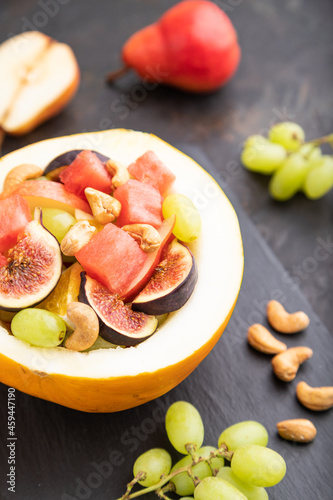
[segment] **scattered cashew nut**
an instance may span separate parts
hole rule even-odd
[[[267,317],[270,324],[274,329],[282,333],[295,333],[305,329],[309,324],[310,321],[308,316],[304,312],[300,311],[290,314],[284,309],[283,305],[278,302],[272,299],[267,306]]]
[[[4,191],[9,190],[27,180],[39,177],[43,174],[44,170],[40,167],[36,165],[26,163],[28,164],[22,164],[12,169],[7,175],[5,179],[3,187]]]
[[[161,242],[161,237],[158,231],[152,226],[148,224],[130,224],[122,227],[122,229],[128,233],[139,245],[142,250],[148,253],[154,252],[160,246]]]
[[[93,214],[95,218],[99,223],[104,225],[115,220],[119,216],[121,209],[121,205],[119,201],[111,196],[103,192],[96,190],[92,188],[88,187],[84,191]]]
[[[129,172],[125,166],[119,162],[115,161],[116,160],[109,159],[106,163],[105,165],[107,170],[112,176],[112,184],[113,188],[116,188],[126,183],[130,178]]]
[[[299,401],[306,407],[314,411],[322,411],[330,409],[333,405],[333,386],[326,386],[313,388],[309,386],[306,382],[302,381],[298,383],[296,390],[296,394]]]
[[[312,357],[313,353],[312,349],[302,346],[299,346],[290,348],[285,351],[280,353],[273,357],[271,361],[275,375],[281,380],[286,381],[290,381],[295,378],[300,365],[306,360]]]
[[[67,349],[78,351],[84,351],[93,345],[99,334],[99,322],[96,312],[89,306],[80,302],[73,302],[67,305],[67,316],[75,325],[75,330],[66,340],[64,344]]]
[[[267,328],[260,324],[253,324],[248,330],[247,337],[249,344],[255,349],[261,352],[269,354],[276,354],[287,350],[287,345],[281,342],[272,335]]]
[[[89,242],[91,238],[97,230],[94,226],[90,225],[88,221],[80,221],[73,225],[69,230],[63,239],[61,243],[61,250],[64,255],[69,256],[73,256],[85,245]]]
[[[292,419],[288,420],[282,421],[277,424],[277,429],[280,436],[284,439],[292,441],[299,442],[307,443],[312,441],[315,437],[317,433],[316,427],[314,425],[310,420],[306,419]]]

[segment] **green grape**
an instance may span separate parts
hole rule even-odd
[[[218,471],[217,476],[229,482],[234,486],[246,496],[247,500],[268,500],[269,498],[266,490],[262,487],[253,486],[242,481],[233,473],[230,467],[224,467]]]
[[[303,190],[306,196],[311,199],[317,199],[323,196],[332,189],[333,185],[333,156],[323,155],[311,169],[307,175],[304,183]]]
[[[160,479],[162,474],[168,475],[170,471],[172,463],[171,457],[167,451],[161,448],[155,448],[149,450],[138,457],[135,462],[133,467],[133,471],[134,477],[141,471],[146,473],[146,478],[138,482],[143,486],[149,487],[154,485],[158,483]]]
[[[162,207],[162,212],[165,219],[173,215],[176,215],[176,220],[173,233],[177,238],[184,242],[192,242],[198,237],[201,231],[201,218],[199,212],[191,200],[187,196],[180,194],[171,194],[164,199]]]
[[[207,477],[195,488],[194,495],[194,500],[247,500],[246,496],[242,493],[230,483],[218,477]]]
[[[273,198],[280,201],[286,201],[296,194],[302,187],[307,174],[309,170],[310,163],[301,155],[298,153],[292,153],[278,170],[274,174],[270,181],[269,188],[270,193]]]
[[[253,141],[250,141],[250,146],[244,148],[241,155],[241,160],[244,166],[250,170],[256,172],[269,175],[271,174],[283,163],[287,156],[287,152],[281,145],[272,143],[268,141],[257,140],[256,142],[253,138]]]
[[[186,497],[182,497],[181,496],[182,500],[194,500],[194,498],[192,497],[187,496]]]
[[[220,447],[222,443],[226,444],[229,450],[234,451],[239,447],[245,445],[252,444],[256,444],[262,446],[267,446],[268,440],[268,434],[264,426],[258,422],[254,421],[244,421],[233,425],[224,430],[221,434],[218,440],[218,446]]]
[[[54,347],[60,345],[64,338],[66,333],[66,324],[58,315],[43,309],[33,308],[28,308],[22,310],[15,315],[11,323],[11,330],[14,336],[27,342],[32,345],[42,347]]]
[[[170,482],[174,484],[176,493],[181,496],[193,494],[194,490],[194,485],[193,481],[186,472],[181,472],[172,478]],[[212,476],[212,471],[208,464],[204,462],[201,462],[196,465],[192,467],[193,473],[197,477],[201,480],[208,476]],[[189,455],[180,460],[175,464],[171,470],[171,474],[172,473],[179,469],[191,465],[192,459]]]
[[[56,209],[50,208],[42,208],[42,220],[43,224],[57,239],[59,243],[60,243],[70,228],[72,226],[76,223],[76,219],[72,215],[67,212],[63,210]]]
[[[321,147],[315,146],[311,143],[306,143],[308,144],[304,144],[299,150],[298,153],[305,157],[307,160],[312,161],[316,160],[322,156],[322,152],[320,148]]]
[[[305,138],[305,134],[303,129],[298,124],[291,122],[281,122],[276,124],[270,129],[269,134],[269,139],[273,142],[281,145],[289,151],[295,151],[299,150]]]
[[[260,147],[261,145],[269,143],[268,139],[265,137],[261,135],[252,135],[248,137],[244,143],[243,148],[244,149],[254,147]]]
[[[166,432],[171,443],[177,451],[183,454],[189,454],[185,447],[188,444],[193,444],[198,449],[202,445],[204,437],[204,429],[201,417],[196,408],[190,403],[183,401],[179,401],[172,404],[167,411],[165,421]]]
[[[218,452],[217,448],[210,446],[204,446],[199,449],[196,453],[198,456],[203,457],[207,457],[209,458],[210,453],[213,452]],[[220,470],[223,466],[224,468],[224,458],[220,457],[215,457],[210,459],[210,463],[212,468],[218,470]]]
[[[194,491],[194,485],[193,481],[186,472],[182,472],[170,480],[174,485],[176,489],[176,493],[179,495],[191,495]],[[201,480],[212,475],[212,468],[219,469],[224,466],[224,458],[213,458],[211,461],[211,467],[205,462],[201,462],[192,467],[193,474]],[[211,451],[217,452],[216,448],[210,446],[206,446],[201,448],[196,452],[196,456],[209,459]],[[188,455],[176,463],[172,468],[171,473],[183,467],[189,466],[192,462],[192,458]]]
[[[231,468],[234,474],[242,481],[255,486],[264,487],[273,486],[282,480],[286,472],[286,465],[284,459],[275,451],[265,447],[256,445],[248,445],[237,448],[231,460]]]

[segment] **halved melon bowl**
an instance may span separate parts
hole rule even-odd
[[[213,178],[193,160],[160,139],[150,134],[120,129],[96,132],[97,133],[80,134],[47,140],[28,146],[4,156],[0,161],[1,186],[7,173],[16,166],[23,163],[33,163],[43,167],[61,153],[74,149],[88,149],[95,150],[127,165],[148,150],[153,150],[176,176],[172,191],[184,194],[192,200],[199,210],[202,218],[202,233],[196,242],[189,245],[198,265],[198,282],[190,299],[181,309],[169,315],[167,319],[151,337],[135,347],[93,350],[89,352],[75,352],[62,347],[48,348],[33,347],[9,334],[7,330],[0,327],[0,381],[28,394],[75,409],[88,412],[114,412],[134,407],[154,399],[166,393],[187,377],[209,353],[219,339],[229,320],[237,300],[243,273],[243,250],[240,230],[236,214],[228,199]]]

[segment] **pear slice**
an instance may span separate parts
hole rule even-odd
[[[68,45],[58,42],[44,34],[36,31],[18,35],[6,41],[0,45],[0,65],[1,69],[0,92],[1,97],[0,104],[0,126],[4,132],[14,135],[21,135],[29,132],[41,123],[57,113],[66,105],[73,96],[77,89],[80,77],[78,63],[72,50]]]

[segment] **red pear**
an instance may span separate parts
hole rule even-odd
[[[186,0],[177,4],[166,12],[157,22],[142,29],[131,36],[124,45],[122,52],[122,57],[126,67],[133,68],[145,82],[168,84],[191,92],[207,92],[216,90],[234,75],[239,63],[241,54],[236,32],[228,16],[215,4],[207,0]],[[113,80],[111,74],[109,80]]]

